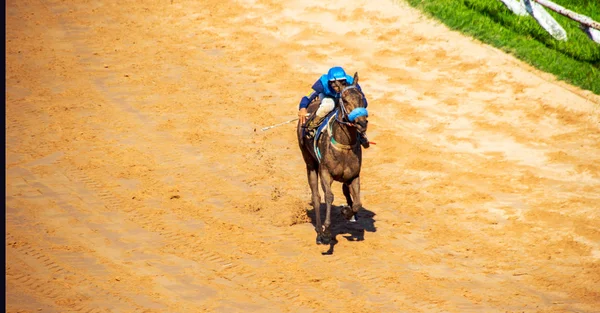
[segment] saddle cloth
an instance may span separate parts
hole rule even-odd
[[[337,108],[328,113],[328,114],[323,120],[316,130],[315,134],[313,138],[313,145],[315,154],[319,163],[320,163],[322,157],[319,149],[317,144],[320,137],[323,133],[323,130],[327,128],[327,126],[333,119],[337,113],[338,109]]]

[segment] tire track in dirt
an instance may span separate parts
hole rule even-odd
[[[117,212],[123,210],[130,214],[130,219],[136,222],[146,229],[158,232],[163,239],[158,247],[163,246],[172,246],[175,251],[182,249],[190,249],[196,252],[204,250],[201,243],[194,244],[190,246],[189,242],[191,238],[197,237],[197,229],[191,229],[185,234],[181,233],[182,228],[186,229],[185,224],[178,223],[177,227],[171,226],[167,226],[162,218],[152,219],[142,213],[138,213],[136,208],[127,207],[123,201],[114,196],[103,187],[101,183],[86,177],[83,173],[73,169],[68,169],[67,172],[74,184],[78,185],[83,184],[91,186],[92,190],[97,190],[97,193],[102,195],[103,207],[105,207],[111,212]],[[196,267],[194,274],[200,277],[211,277],[226,268],[229,270],[236,268],[236,265],[231,263],[231,261],[209,251],[196,260],[206,265],[200,268]],[[106,222],[97,221],[93,224],[87,224],[89,228],[93,228],[95,233],[106,234],[105,239],[109,238],[114,241],[114,238],[123,238],[139,236],[139,232],[130,234],[124,233],[118,233],[112,234],[103,227],[103,225],[111,225],[115,222],[105,221]],[[233,273],[230,278],[237,278],[237,283],[242,284],[246,279],[254,277],[255,274],[247,269],[239,275]],[[189,285],[174,285],[170,287],[180,290],[185,290],[202,289],[197,286]],[[69,215],[79,220],[82,220],[81,213],[74,209],[69,209]],[[59,202],[60,206],[70,208],[69,204],[63,202]],[[96,242],[102,242],[103,240],[97,238]],[[156,277],[162,273],[159,272],[154,274]],[[153,246],[156,246],[156,240],[153,240]],[[118,255],[117,251],[112,253],[112,255]],[[86,236],[94,236],[93,232]],[[182,269],[187,265],[181,264]],[[205,266],[208,264],[213,264],[213,266]],[[82,194],[81,188],[78,193]],[[172,255],[182,255],[176,253]],[[238,280],[237,276],[242,276]],[[65,164],[61,166],[66,168]]]
[[[62,263],[40,249],[23,242],[26,236],[17,232],[13,231],[7,235],[6,239],[12,249],[8,250],[7,257],[10,256],[11,264],[21,262],[26,266],[15,266],[15,272],[11,272],[12,268],[8,271],[7,276],[12,277],[18,284],[26,286],[33,291],[44,296],[54,300],[57,305],[67,305],[78,312],[94,313],[97,312],[108,312],[96,303],[87,303],[96,301],[90,295],[99,296],[113,303],[121,303],[131,306],[131,302],[119,296],[114,296],[108,291],[79,273],[58,264]],[[78,292],[74,294],[65,293],[65,290],[55,285],[52,280],[63,280],[76,277],[71,283],[84,291]],[[23,268],[35,269],[34,273],[22,271]],[[143,312],[138,307],[134,312]]]
[[[61,208],[63,212],[52,214],[51,208],[47,207],[45,213],[51,220],[43,224],[69,225],[72,230],[77,229],[86,242],[92,242],[96,250],[108,252],[112,255],[126,255],[132,246],[121,241],[135,242],[136,238],[140,238],[140,232],[133,228],[129,228],[130,232],[114,232],[108,229],[109,225],[119,224],[120,220],[112,218],[108,221],[104,214],[107,208],[111,208],[114,213],[121,202],[104,192],[100,192],[103,201],[109,202],[108,207],[96,200],[94,205],[89,201],[85,203],[89,205],[84,212],[74,206],[61,195],[57,194],[49,187],[36,179],[31,172],[21,168],[16,168],[8,172],[12,176],[17,174],[28,182],[29,186],[41,194],[40,199],[52,199],[53,205]],[[84,271],[94,279],[101,277],[130,277],[131,274],[119,274],[108,272],[106,267],[96,266],[91,266],[92,263],[107,264],[100,259],[106,259],[95,257],[92,261],[87,258],[82,258],[79,253],[59,252],[52,253],[74,268],[81,272]],[[119,292],[131,299],[137,299],[141,307],[147,306],[154,307],[158,305],[139,294],[134,294],[124,289]],[[23,218],[16,218],[12,215],[18,213],[13,209],[8,212],[7,217],[9,225],[18,225],[19,223],[27,225],[33,224],[33,221],[23,222]],[[202,290],[201,286],[189,284],[171,286],[181,290]],[[79,186],[77,191],[80,196],[93,196],[91,191],[82,189],[78,182],[67,181],[63,184],[73,183]],[[166,274],[156,270],[152,271],[155,277]],[[112,267],[116,266],[121,267],[112,261]],[[37,230],[38,233],[44,233],[48,231]],[[59,266],[52,263],[52,269]],[[87,181],[94,186],[94,181]],[[172,294],[176,299],[178,294]],[[122,259],[119,263],[125,262]],[[153,244],[158,243],[153,240]],[[160,259],[157,255],[155,259]],[[58,271],[63,270],[58,267]],[[58,164],[50,164],[55,166]]]
[[[35,293],[44,295],[44,302],[49,301],[53,302],[53,306],[59,303],[67,303],[70,299],[79,298],[82,296],[66,292],[61,292],[55,291],[59,289],[45,281],[39,279],[24,271],[23,269],[28,267],[25,262],[21,261],[19,258],[14,257],[10,259],[13,268],[6,271],[6,277],[12,286],[18,286],[17,289],[21,289],[24,288]],[[73,310],[79,312],[83,311],[90,312],[102,312],[94,308],[86,308],[85,306],[79,305]],[[51,291],[47,291],[46,288],[50,288]]]
[[[9,167],[24,162],[30,161],[32,159],[27,159],[21,150],[24,139],[27,141],[33,141],[35,136],[40,134],[31,131],[36,128],[34,126],[47,124],[47,117],[30,109],[33,106],[29,103],[15,100],[11,102],[9,111],[7,112],[5,122],[6,140],[5,145],[6,151],[17,151],[17,154],[10,154],[6,161],[6,166]],[[35,116],[36,120],[27,119],[26,116]]]
[[[101,223],[97,225],[90,224],[87,220],[100,214],[87,214],[75,208],[43,183],[36,181],[34,175],[20,168],[20,174],[29,181],[31,186],[37,190],[43,195],[42,199],[50,199],[54,204],[47,206],[44,213],[51,221],[36,223],[26,217],[18,210],[9,206],[7,213],[7,222],[11,225],[23,224],[27,226],[34,225],[33,233],[48,234],[51,228],[44,230],[41,225],[48,224],[63,225],[69,225],[72,230],[77,229],[81,231],[80,235],[87,241],[92,241],[97,249],[107,249],[104,242],[110,241],[114,242],[115,238],[119,238],[119,234],[112,233],[103,226],[111,223]],[[110,294],[106,289],[102,289],[99,285],[98,279],[102,277],[113,277],[118,276],[108,271],[106,266],[92,265],[104,263],[97,257],[92,258],[93,262],[87,257],[82,257],[79,253],[66,251],[62,252],[53,250],[52,254],[46,254],[40,249],[28,244],[22,244],[17,239],[28,238],[29,232],[25,233],[12,226],[6,240],[14,245],[21,254],[33,256],[44,266],[45,270],[50,272],[54,278],[77,274],[81,277],[81,281],[76,281],[74,285],[91,287],[94,293],[103,296]],[[103,304],[114,303],[119,306],[127,303],[130,307],[135,296],[124,290],[118,293],[126,296],[105,297],[106,300],[116,300],[115,302],[107,301]],[[52,237],[46,242],[39,238],[35,239],[43,246],[50,247],[54,244],[58,244],[63,242],[60,237]],[[64,212],[62,213],[53,213],[52,206],[59,206]],[[60,236],[61,231],[59,227],[58,232],[50,231],[56,236]],[[136,311],[142,311],[142,306],[137,306]],[[59,264],[68,264],[69,270]],[[122,249],[115,253],[125,253]],[[112,250],[115,250],[115,245],[111,245]],[[118,288],[112,287],[111,292]],[[17,232],[19,236],[11,234]],[[87,212],[96,212],[94,209]],[[72,243],[66,242],[72,247]]]

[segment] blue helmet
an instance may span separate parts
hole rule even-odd
[[[347,77],[346,73],[342,67],[337,66],[335,67],[330,68],[327,74],[327,79],[330,81],[341,80],[345,80],[348,78]]]

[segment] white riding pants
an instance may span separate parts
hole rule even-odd
[[[317,111],[316,112],[316,116],[320,118],[324,117],[333,110],[335,106],[335,101],[331,98],[323,98]]]

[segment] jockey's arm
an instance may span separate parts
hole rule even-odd
[[[319,79],[313,85],[310,93],[302,98],[299,104],[299,109],[306,108],[310,105],[310,103],[324,91],[324,89]]]
[[[311,91],[311,93],[307,95],[302,98],[299,104],[299,109],[307,108],[312,101],[317,97],[318,97],[318,93],[314,91]]]

